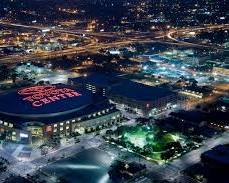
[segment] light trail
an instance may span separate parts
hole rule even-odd
[[[109,180],[109,176],[110,175],[106,174],[100,178],[98,182],[99,183],[107,183]]]
[[[101,169],[99,166],[91,165],[75,164],[67,164],[63,165],[54,165],[52,166],[56,168],[67,169],[65,168],[72,169],[79,169],[90,170],[97,169]]]
[[[212,46],[200,44],[187,42],[178,40],[177,38],[173,37],[174,34],[182,32],[188,34],[191,32],[201,31],[205,31],[215,29],[229,29],[229,24],[225,24],[223,25],[212,25],[204,27],[200,27],[192,28],[193,27],[186,29],[188,28],[177,30],[169,31],[166,36],[166,37],[172,41],[174,41],[181,44],[185,45],[189,45],[192,46],[197,47],[212,48]],[[217,48],[220,49],[222,48]]]
[[[193,43],[190,43],[182,41],[178,41],[177,39],[173,38],[173,34],[179,31],[190,31],[205,30],[219,28],[228,28],[229,24],[223,25],[217,25],[205,27],[197,27],[186,29],[182,29],[174,31],[170,31],[170,32],[164,35],[153,37],[149,35],[140,34],[130,37],[125,37],[125,39],[120,38],[119,40],[115,40],[115,42],[104,42],[98,43],[99,37],[104,37],[108,38],[113,37],[119,38],[119,35],[112,32],[110,33],[90,33],[82,31],[71,31],[53,28],[52,31],[72,34],[79,35],[85,34],[90,40],[91,38],[91,43],[86,45],[80,46],[76,48],[67,49],[58,51],[46,52],[38,53],[27,55],[13,55],[5,57],[0,58],[0,63],[3,64],[13,64],[26,61],[32,61],[49,59],[56,58],[64,56],[70,56],[83,53],[96,53],[100,49],[106,49],[114,47],[120,47],[135,43],[159,43],[173,45],[189,47],[199,47],[213,49],[223,50],[225,49],[213,47],[205,45],[206,46]],[[8,22],[4,22],[0,21],[0,24],[11,26],[21,27],[42,30],[46,28],[44,27],[30,26],[26,25],[16,24]],[[170,42],[163,40],[157,40],[166,36],[168,39],[174,42]]]

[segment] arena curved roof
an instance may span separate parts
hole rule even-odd
[[[92,104],[93,97],[91,93],[84,89],[78,88],[77,89],[67,85],[47,85],[45,86],[35,86],[23,88],[15,91],[11,91],[0,95],[0,115],[11,117],[33,118],[34,119],[38,118],[43,118],[59,116],[69,114],[83,109],[87,107]]]

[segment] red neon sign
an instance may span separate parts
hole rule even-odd
[[[72,89],[66,88],[57,88],[57,86],[32,86],[34,87],[25,88],[21,90],[18,91],[18,94],[24,97],[23,100],[27,101],[31,103],[33,107],[39,107],[61,100],[73,97],[78,97],[82,95]]]

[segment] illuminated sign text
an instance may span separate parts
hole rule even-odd
[[[51,103],[65,99],[73,97],[77,97],[81,96],[81,94],[72,89],[66,88],[59,88],[56,86],[32,86],[34,87],[25,88],[18,91],[18,94],[24,97],[23,100],[31,103],[33,107],[40,107],[45,105]]]

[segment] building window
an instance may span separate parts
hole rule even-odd
[[[61,126],[63,126],[63,123],[60,123]]]
[[[69,126],[66,126],[66,129],[69,129]]]
[[[4,126],[8,126],[8,123],[6,122],[4,122]]]
[[[62,128],[61,126],[60,131],[63,131],[63,127]]]
[[[56,133],[57,131],[57,129],[53,129],[55,130],[52,132]]]
[[[12,131],[12,135],[16,135],[16,134],[15,130],[13,133]]]
[[[75,122],[77,120],[73,119],[72,122]]]
[[[57,126],[57,124],[54,124],[55,129]]]
[[[4,121],[0,120],[0,124],[3,124],[3,122]]]
[[[66,120],[66,124],[69,124],[71,122],[67,121]]]
[[[13,126],[13,124],[11,123],[9,123],[9,127],[12,128]]]

